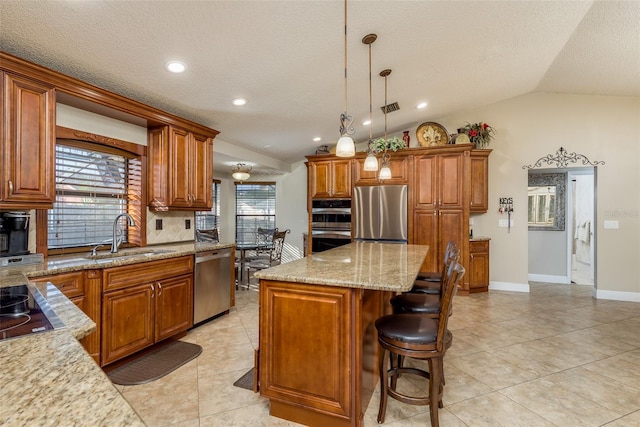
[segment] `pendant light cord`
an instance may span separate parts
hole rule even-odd
[[[347,69],[347,0],[345,0],[344,5],[344,107],[345,115],[347,114],[348,100],[347,95],[348,91],[347,80],[348,82]]]
[[[369,108],[369,146],[372,142],[372,125],[373,127],[372,120],[372,75],[371,71],[372,67],[372,50],[371,46],[372,42],[368,44],[369,48],[369,99],[370,103]]]
[[[387,77],[391,74],[391,70],[389,69],[382,70],[379,75],[385,78],[384,79],[385,84],[384,95],[384,129],[385,149],[385,153],[387,150],[387,112],[388,108],[387,103]]]

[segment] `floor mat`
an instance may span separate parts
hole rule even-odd
[[[198,345],[181,341],[174,341],[170,343],[149,352],[131,361],[106,373],[113,383],[121,385],[131,385],[144,384],[158,379],[172,372],[179,367],[199,356],[203,349]]]
[[[254,368],[251,368],[248,372],[244,374],[241,378],[236,381],[233,385],[238,387],[253,391],[254,379]]]

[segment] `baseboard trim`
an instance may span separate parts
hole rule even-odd
[[[506,291],[521,292],[530,293],[530,287],[528,283],[526,284],[518,283],[502,282],[490,281],[489,287],[489,291],[494,290]]]
[[[548,275],[532,274],[528,274],[528,281],[536,282],[540,282],[560,284],[571,284],[569,277],[565,276]]]
[[[636,302],[640,302],[640,293],[634,292],[613,291],[603,290],[597,290],[596,288],[594,297],[597,299],[612,300],[621,301]]]

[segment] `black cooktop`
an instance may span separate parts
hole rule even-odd
[[[0,340],[8,339],[30,334],[49,331],[64,326],[46,302],[44,298],[34,286],[25,284],[14,286],[0,288]]]

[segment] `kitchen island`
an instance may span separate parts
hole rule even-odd
[[[410,290],[429,249],[426,245],[414,245],[356,242],[261,271],[254,274],[260,281],[260,314],[258,378],[261,395],[270,399],[270,414],[309,426],[362,426],[364,413],[377,383],[379,353],[374,323],[377,318],[390,312],[389,298],[396,293]]]

